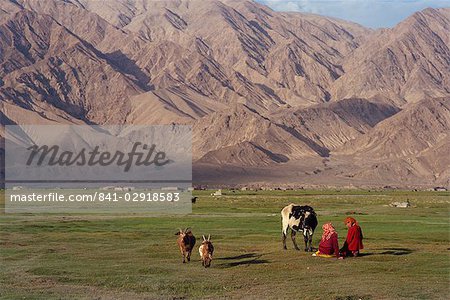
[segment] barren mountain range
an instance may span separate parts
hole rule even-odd
[[[254,1],[214,0],[172,0],[160,1],[138,0],[0,0],[0,96],[2,124],[191,124],[194,129],[194,183],[219,185],[372,186],[425,187],[450,184],[450,8],[425,10],[416,13],[391,29],[372,30],[353,23],[312,14],[276,12]]]

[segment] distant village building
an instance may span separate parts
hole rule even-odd
[[[408,199],[406,202],[394,202],[390,204],[391,207],[404,208],[412,207],[411,206],[411,204]]]
[[[113,186],[104,186],[106,187],[102,187],[101,190],[113,190],[116,188]]]
[[[99,189],[103,190],[107,190],[122,191],[131,191],[135,189],[135,187],[124,187],[110,186],[106,186]]]
[[[177,191],[180,189],[177,187],[162,187],[161,190],[166,191]]]
[[[206,190],[207,188],[207,186],[205,185],[194,185],[194,189],[197,190]]]
[[[260,188],[261,190],[266,191],[271,191],[274,189],[271,187],[264,186]]]

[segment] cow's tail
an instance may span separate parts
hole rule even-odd
[[[287,234],[287,232],[289,227],[289,223],[290,213],[291,213],[293,204],[291,204],[287,206],[281,211],[282,225],[282,233],[285,237]]]
[[[287,231],[289,227],[289,224],[288,223],[289,219],[282,217],[282,233],[285,235],[287,235]]]

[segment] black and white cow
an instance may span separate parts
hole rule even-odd
[[[286,238],[289,228],[291,229],[291,238],[293,243],[296,250],[300,250],[297,245],[295,238],[297,232],[302,232],[304,238],[305,246],[305,251],[312,251],[312,238],[314,231],[318,224],[316,213],[315,213],[313,208],[309,206],[302,206],[293,204],[289,204],[289,205],[283,208],[281,212],[282,220],[282,236],[283,248],[287,250],[286,243]]]

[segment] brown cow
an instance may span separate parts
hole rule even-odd
[[[188,263],[190,261],[191,253],[195,245],[196,241],[196,240],[192,232],[189,228],[187,228],[184,230],[179,229],[179,231],[174,235],[179,235],[177,242],[178,245],[181,253],[183,257],[183,261],[181,262],[185,263],[187,258]]]
[[[210,266],[211,265],[212,257],[214,251],[214,247],[211,242],[210,240],[211,236],[209,235],[207,240],[204,235],[202,236],[203,240],[201,246],[200,245],[199,250],[200,256],[202,260],[202,265],[206,268]]]

